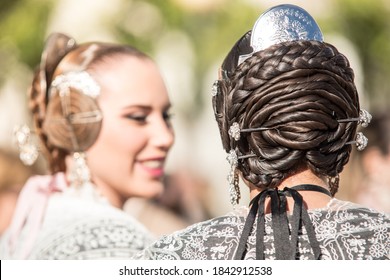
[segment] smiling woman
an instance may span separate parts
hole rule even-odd
[[[20,195],[11,225],[2,238],[0,246],[0,255],[2,259],[16,258],[45,259],[76,259],[127,258],[142,248],[153,239],[146,228],[121,209],[129,197],[153,198],[163,192],[164,165],[169,151],[174,141],[174,136],[170,121],[170,103],[165,85],[156,64],[143,53],[129,46],[97,42],[78,44],[71,38],[63,34],[55,33],[48,38],[39,66],[35,73],[32,85],[29,91],[30,107],[34,119],[35,131],[41,141],[39,149],[30,143],[30,130],[25,126],[15,132],[23,161],[30,165],[41,151],[47,160],[50,175],[33,177],[28,180]]]
[[[119,56],[105,63],[105,67],[91,70],[100,82],[101,92],[98,102],[105,118],[98,139],[88,151],[89,166],[95,175],[94,180],[98,188],[110,199],[112,204],[121,208],[126,199],[133,196],[150,198],[162,193],[163,189],[164,165],[168,152],[173,143],[173,132],[170,125],[169,112],[170,104],[164,84],[157,68],[152,61],[129,56]],[[109,159],[114,159],[108,164],[100,159]],[[120,135],[120,137],[113,137],[113,135]]]

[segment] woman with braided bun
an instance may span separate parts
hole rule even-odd
[[[46,158],[50,175],[29,178],[21,192],[12,222],[1,241],[0,252],[2,259],[81,259],[128,258],[152,241],[152,236],[144,226],[121,209],[129,197],[153,198],[163,192],[164,165],[168,152],[174,141],[173,131],[170,122],[170,103],[165,85],[156,64],[145,54],[130,46],[100,42],[77,44],[73,38],[60,33],[54,33],[48,38],[29,93],[29,103],[35,125],[34,134],[25,125],[15,131],[16,141],[19,146],[21,160],[27,164],[32,164],[40,151]],[[38,148],[33,143],[34,135],[40,136],[40,144]]]
[[[236,208],[230,213],[195,225],[162,238],[152,244],[136,257],[140,258],[161,259],[388,259],[390,252],[389,234],[390,220],[385,214],[345,201],[334,198],[339,186],[339,175],[348,161],[352,148],[363,149],[368,141],[361,132],[357,133],[358,125],[367,126],[371,116],[365,110],[360,110],[358,94],[354,82],[354,75],[347,58],[333,46],[323,41],[321,32],[314,20],[305,10],[293,5],[280,5],[270,9],[258,19],[253,29],[245,34],[235,45],[225,59],[220,70],[219,80],[213,85],[213,105],[223,144],[231,168],[228,179],[231,202]],[[238,183],[240,176],[249,189],[251,201],[249,206],[237,206],[240,196]]]

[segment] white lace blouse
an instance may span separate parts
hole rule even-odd
[[[102,197],[97,195],[92,185],[85,185],[77,190],[68,187],[61,190],[54,191],[47,187],[49,184],[42,183],[42,179],[48,176],[38,177],[39,183],[26,189],[18,203],[17,210],[22,214],[17,219],[14,215],[13,223],[0,239],[0,259],[109,259],[128,259],[152,242],[152,236],[139,222],[123,211],[112,206]],[[28,196],[28,189],[34,189],[34,186],[38,186],[36,190],[31,190],[31,196]],[[27,197],[23,203],[23,197]]]
[[[333,198],[326,207],[321,209],[309,210],[309,215],[315,229],[316,238],[320,244],[321,254],[321,259],[347,260],[382,259],[390,259],[390,216],[358,205]],[[153,243],[140,253],[136,255],[136,259],[172,260],[176,259],[189,260],[228,260],[234,257],[248,212],[248,207],[241,207],[226,215],[193,225],[185,229],[163,237]],[[271,225],[271,214],[266,214],[265,219],[265,233],[264,238],[266,259],[275,259],[275,252],[273,232]],[[314,257],[304,226],[300,232],[298,246],[300,259],[310,259]],[[245,259],[255,259],[256,243],[256,234],[254,230],[249,237]]]

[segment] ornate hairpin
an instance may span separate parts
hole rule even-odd
[[[20,160],[26,165],[30,166],[31,165],[36,161],[39,155],[39,151],[37,146],[33,141],[31,136],[31,132],[30,128],[26,125],[19,125],[21,126],[16,126],[13,133],[15,141],[18,146]]]
[[[100,91],[100,87],[96,82],[88,73],[84,71],[78,72],[70,72],[63,74],[59,75],[52,81],[51,86],[50,93],[52,95],[53,89],[57,89],[61,95],[65,95],[69,93],[69,89],[72,88],[76,89],[80,91],[84,94],[93,98],[99,97]]]
[[[265,128],[263,127],[247,129],[242,129],[240,130],[238,122],[234,122],[231,127],[230,127],[228,132],[231,137],[235,140],[238,141],[240,138],[241,132],[247,132],[262,131],[267,130],[272,128]],[[362,132],[358,132],[356,136],[356,140],[345,143],[348,144],[356,144],[358,150],[360,151],[364,150],[368,143],[368,139]],[[239,156],[235,155],[235,157],[232,155],[232,151],[235,153],[233,149],[229,154],[228,159],[229,163],[235,158],[237,159],[237,160],[233,162],[238,162],[238,159],[242,159],[255,156],[254,154],[251,154],[243,156]],[[359,121],[354,119],[353,119],[349,119],[349,121]],[[367,119],[362,123],[366,123]],[[368,122],[366,126],[368,125],[369,121],[368,119]],[[345,121],[344,119],[343,122]]]
[[[241,137],[241,133],[247,133],[259,131],[263,131],[268,130],[273,128],[262,127],[254,128],[240,129],[239,124],[236,122],[234,122],[230,127],[228,131],[228,134],[236,141],[238,141]]]
[[[240,129],[239,123],[235,122],[229,127],[228,134],[236,141],[238,141],[241,137],[241,133],[246,133],[250,132],[263,131],[268,130],[273,128],[262,127],[254,128]],[[359,122],[357,123],[363,126],[361,127],[367,127],[369,123],[370,123],[372,118],[371,114],[367,111],[363,109],[361,109],[359,113],[359,117],[355,118],[339,119],[338,121],[339,123],[350,122]]]
[[[371,114],[367,111],[363,109],[361,109],[359,113],[359,117],[354,118],[340,119],[338,121],[339,123],[350,122],[357,122],[363,127],[367,127],[371,121],[372,119],[372,118]]]

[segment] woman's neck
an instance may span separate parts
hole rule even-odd
[[[102,180],[96,177],[92,177],[94,178],[91,178],[91,182],[93,185],[98,196],[99,196],[105,199],[113,206],[117,208],[122,209],[126,200],[122,195],[113,188],[109,186]],[[69,173],[74,163],[70,156],[68,156],[66,160],[67,160],[67,175],[69,175]]]
[[[115,189],[107,185],[99,179],[95,178],[93,183],[94,183],[97,192],[102,196],[106,198],[111,205],[117,208],[122,209],[126,200],[125,199],[125,198],[118,193]]]
[[[281,190],[285,187],[292,187],[304,184],[308,184],[315,185],[322,187],[327,190],[330,190],[325,178],[322,178],[316,175],[308,169],[302,171],[290,176],[281,182],[277,187],[277,188]],[[319,208],[325,207],[329,202],[331,198],[327,195],[323,193],[314,191],[301,191],[299,192],[302,196],[305,204],[308,209]],[[261,192],[261,189],[257,188],[253,186],[250,186],[250,199],[252,199]],[[288,198],[288,205],[290,210],[293,205],[293,200],[290,198]]]

